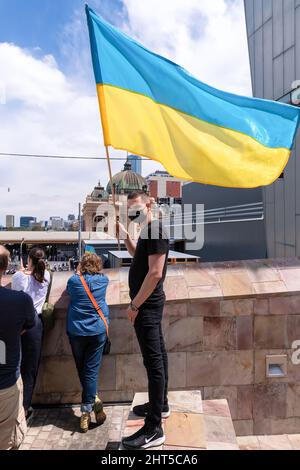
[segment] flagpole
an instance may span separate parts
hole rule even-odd
[[[116,204],[115,189],[113,184],[112,175],[111,164],[108,146],[105,145],[107,161],[108,165],[109,175],[111,189],[112,195],[113,205],[114,205],[116,221],[117,221],[117,211]],[[121,251],[120,248],[120,243],[119,232],[117,229],[117,232],[118,250]]]

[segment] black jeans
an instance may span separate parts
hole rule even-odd
[[[150,408],[147,414],[145,422],[149,426],[154,427],[161,424],[161,416],[163,405],[168,405],[168,359],[162,332],[161,323],[164,305],[149,307],[142,306],[135,321],[134,325],[137,337],[143,358],[144,365],[146,369],[148,378],[148,389]]]
[[[43,325],[41,317],[37,315],[35,326],[24,333],[21,337],[22,358],[21,361],[21,375],[23,383],[23,405],[26,413],[30,407],[39,367],[42,346],[43,332]]]

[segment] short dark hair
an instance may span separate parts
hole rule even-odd
[[[8,266],[10,253],[9,252],[3,245],[0,245],[0,272],[4,272],[7,270]]]
[[[145,191],[141,190],[135,190],[137,191],[132,191],[132,192],[128,194],[128,200],[133,200],[138,198],[141,197],[143,201],[148,202],[149,202],[149,196]]]

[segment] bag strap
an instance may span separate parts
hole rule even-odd
[[[51,273],[48,269],[47,271],[49,272],[50,277],[49,286],[48,284],[47,294],[45,300],[45,302],[48,302],[49,300],[50,293],[52,284],[53,276],[52,271]]]
[[[103,313],[101,309],[98,305],[95,299],[87,285],[87,284],[82,274],[79,274],[80,278],[84,288],[92,303],[97,312],[101,318],[105,325],[107,336],[109,336],[108,331],[108,325]]]

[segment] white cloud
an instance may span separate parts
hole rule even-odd
[[[145,46],[175,61],[184,67],[199,79],[213,86],[236,93],[251,95],[250,74],[243,1],[239,0],[163,0],[153,0],[149,1],[124,0],[128,12],[129,24],[123,26],[128,33],[143,42]]]
[[[0,64],[6,65],[1,68],[1,80],[6,90],[6,105],[0,105],[0,132],[1,152],[26,153],[93,156],[103,156],[99,113],[95,94],[89,94],[75,88],[63,73],[58,68],[54,58],[48,56],[38,60],[28,52],[14,45],[3,43],[0,46]],[[32,215],[43,218],[53,215],[66,215],[77,210],[77,203],[83,200],[101,175],[105,174],[105,162],[63,160],[50,160],[15,158],[0,158],[1,190],[1,198],[0,215],[3,223],[5,214],[10,213],[17,215]]]
[[[76,10],[62,34],[63,52],[67,62],[62,72],[52,54],[42,57],[39,49],[28,51],[13,44],[0,43],[0,87],[5,89],[6,105],[0,104],[0,152],[105,156],[98,107],[93,80],[84,11],[79,14]],[[156,0],[146,1],[124,0],[128,20],[124,21],[122,29],[139,40],[148,47],[180,64],[200,79],[214,86],[237,93],[250,94],[250,76],[242,0],[231,1],[219,0]],[[99,178],[106,183],[108,176],[105,162],[63,160],[46,160],[14,158],[0,158],[0,224],[5,222],[5,214],[32,215],[44,219],[52,215],[65,216],[69,213],[76,213],[78,201],[82,202]],[[144,165],[144,173],[150,172],[159,166],[148,160]],[[113,172],[120,171],[122,162],[114,162]],[[112,155],[124,156],[124,152],[112,151]]]

